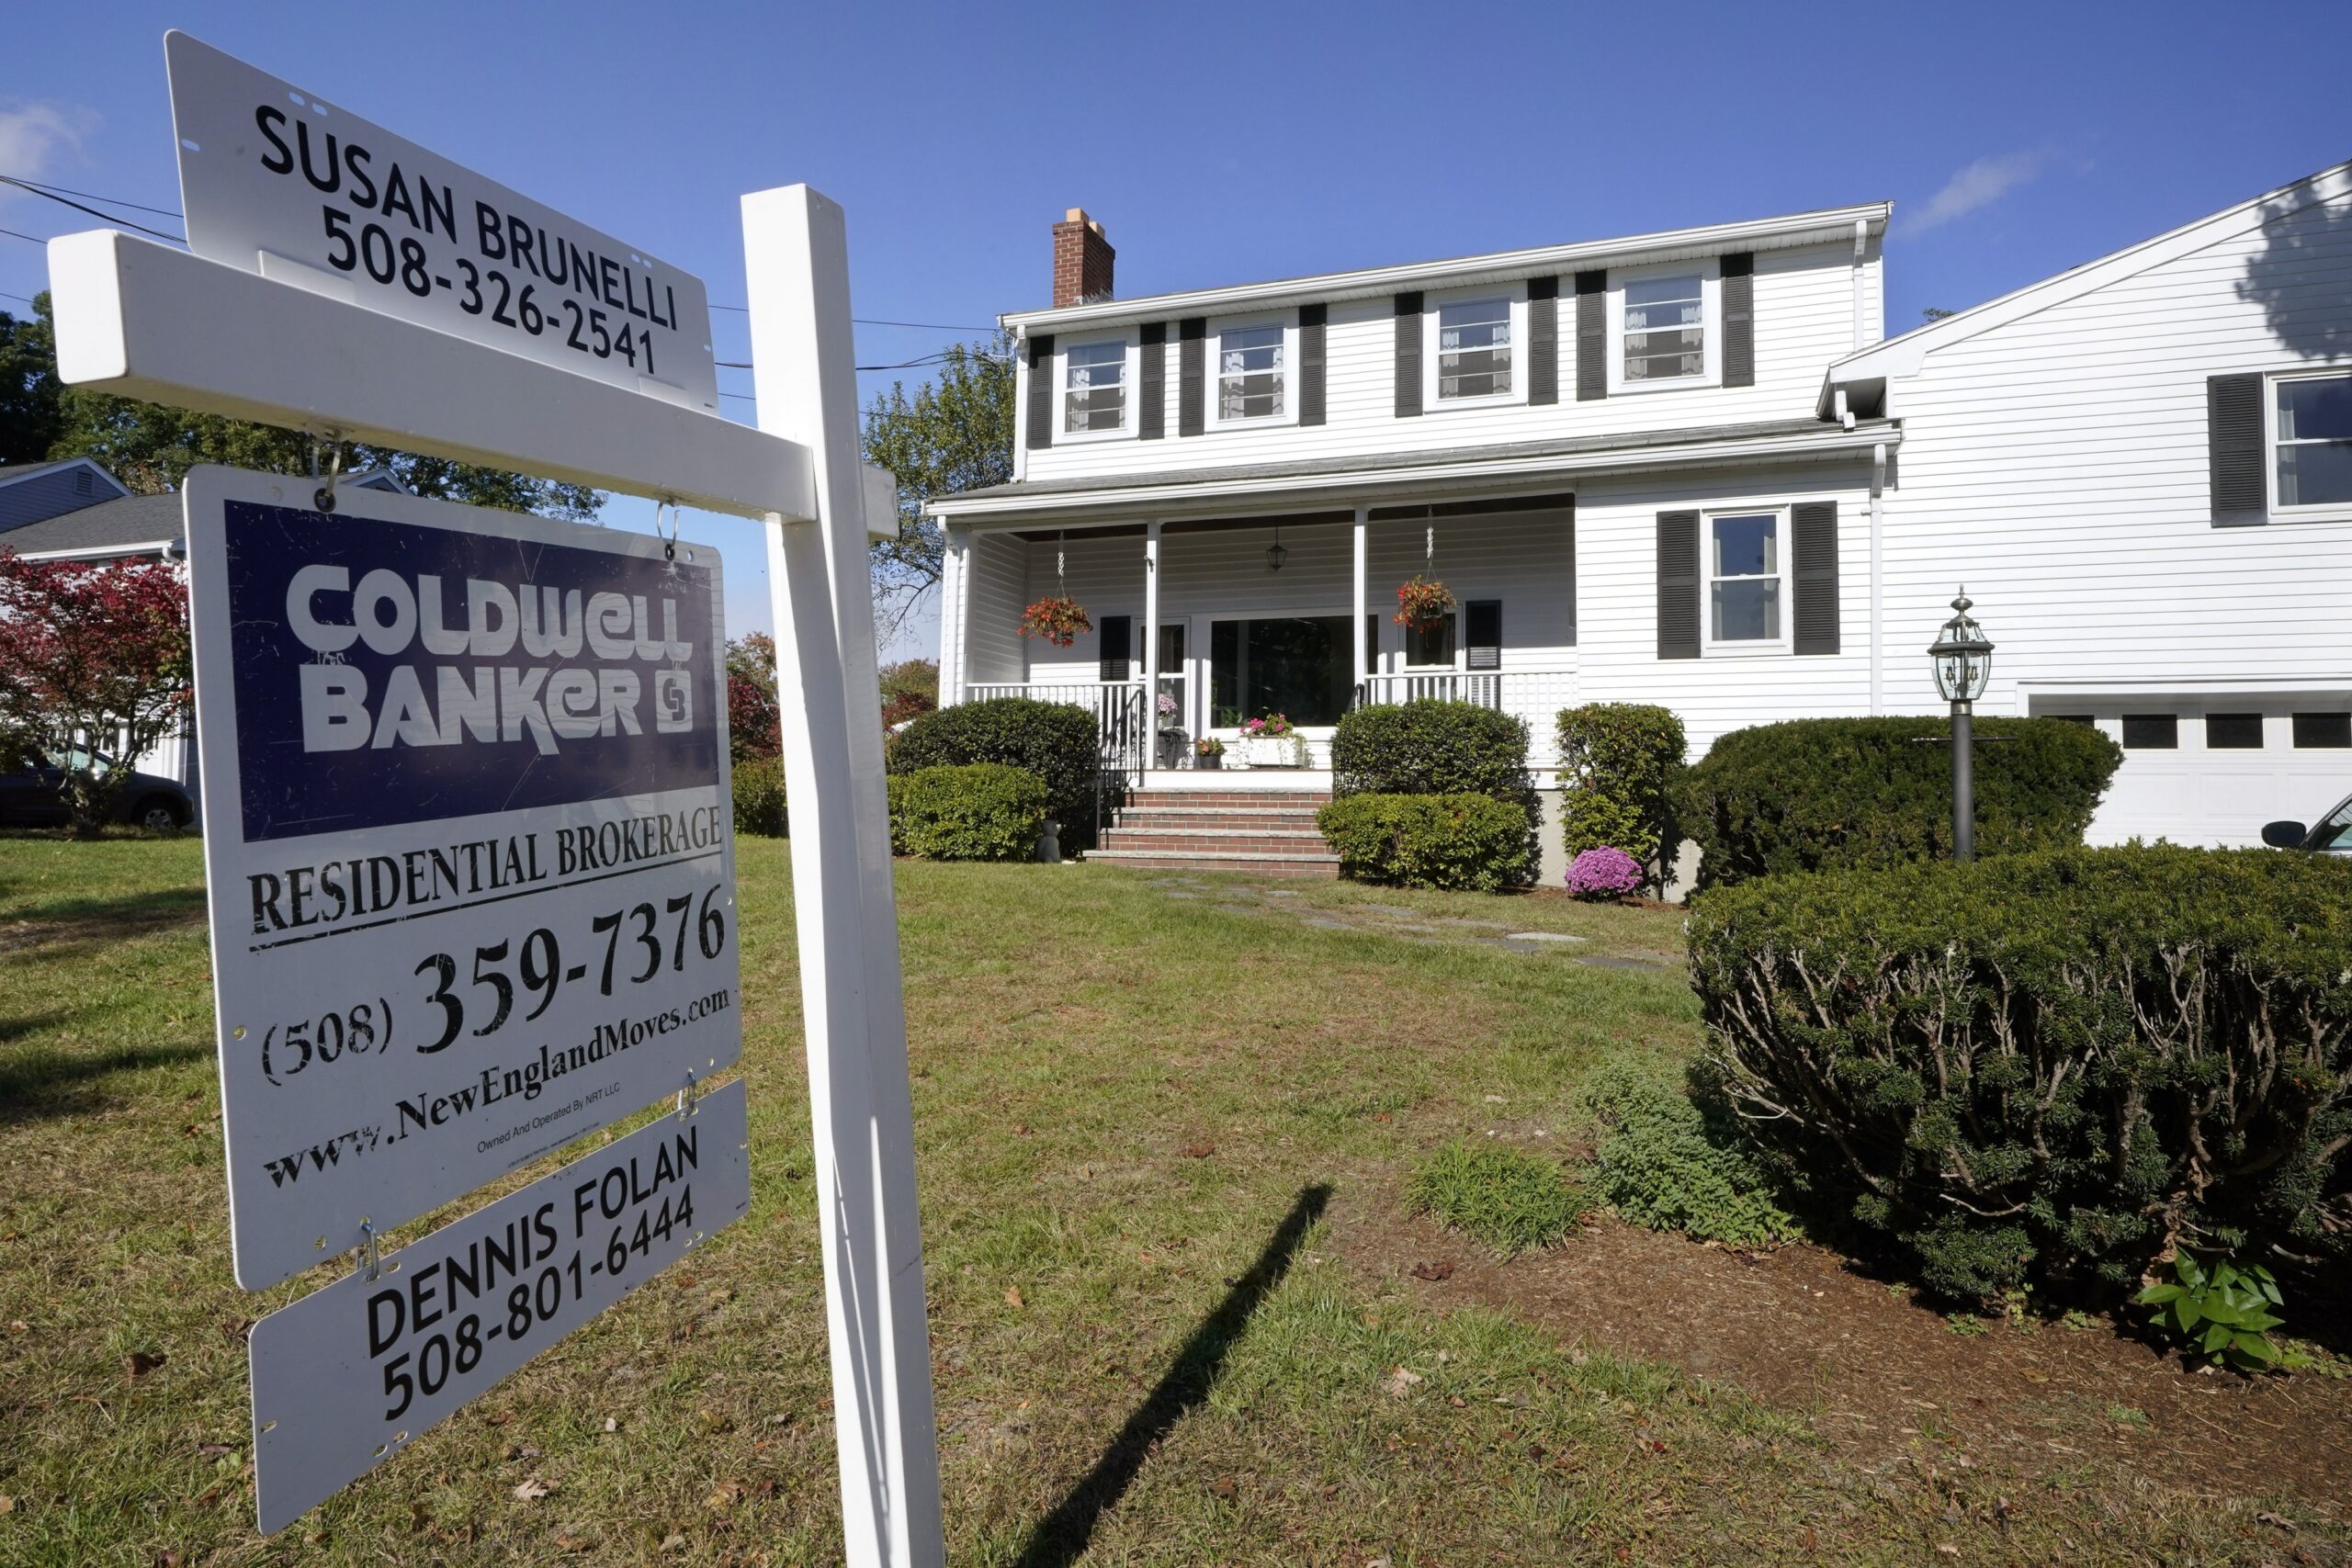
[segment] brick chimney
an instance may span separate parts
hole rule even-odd
[[[1080,209],[1068,209],[1065,220],[1053,225],[1053,307],[1058,308],[1113,297],[1114,251],[1108,242],[1102,225]]]

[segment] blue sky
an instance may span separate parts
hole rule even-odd
[[[0,171],[170,209],[178,202],[160,38],[175,26],[705,276],[715,305],[744,299],[736,197],[805,179],[849,209],[855,314],[933,326],[858,328],[861,364],[914,360],[1006,310],[1048,302],[1048,225],[1073,204],[1101,219],[1118,251],[1118,292],[1129,295],[1633,232],[1888,197],[1898,209],[1887,255],[1890,332],[1916,325],[1925,306],[1969,306],[2352,155],[2339,70],[2352,30],[2345,3],[2197,5],[1873,6],[1387,4],[1344,6],[571,4],[109,4],[17,7],[0,75]],[[767,624],[763,552],[751,525],[689,514],[684,532],[718,546],[729,562],[731,627]],[[90,225],[80,214],[18,193],[0,193],[0,226],[39,237]],[[46,283],[42,251],[0,235],[0,293],[28,297]],[[719,358],[748,358],[741,315],[715,312]],[[650,504],[616,498],[606,520],[644,528]],[[926,618],[897,652],[932,651],[936,624]],[[721,370],[721,386],[748,393],[749,373]],[[869,398],[895,373],[864,374]]]

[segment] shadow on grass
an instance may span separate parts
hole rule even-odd
[[[199,924],[206,919],[206,889],[200,885],[167,888],[115,898],[70,898],[51,900],[0,913],[0,953],[40,948],[87,947],[130,939],[165,930]]]
[[[1101,1517],[1124,1495],[1152,1450],[1186,1415],[1204,1401],[1255,1312],[1285,1275],[1307,1231],[1323,1212],[1332,1192],[1329,1184],[1316,1183],[1305,1187],[1255,1263],[1187,1340],[1170,1369],[1116,1435],[1094,1466],[1037,1526],[1015,1568],[1067,1568],[1085,1551]]]
[[[210,1057],[213,1048],[204,1041],[120,1046],[93,1051],[69,1051],[51,1046],[29,1046],[0,1055],[0,1127],[93,1110],[101,1097],[91,1089],[92,1081],[115,1074],[180,1064]],[[35,1018],[0,1024],[0,1035],[28,1032],[50,1021]]]

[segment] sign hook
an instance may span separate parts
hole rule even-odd
[[[335,433],[329,432],[329,439],[333,442],[334,451],[332,464],[324,477],[324,483],[314,492],[313,501],[314,508],[321,513],[332,514],[335,509],[335,489],[344,459],[344,446]],[[312,477],[318,478],[318,443],[314,437],[311,451]]]
[[[373,1282],[380,1277],[380,1258],[379,1238],[371,1220],[363,1219],[360,1226],[361,1243],[356,1250],[355,1273],[364,1272],[368,1280]]]
[[[656,500],[653,522],[656,536],[662,539],[664,559],[674,567],[681,518],[681,508],[674,497],[662,497]],[[665,507],[669,514],[670,525],[666,535],[662,529],[662,517]]]

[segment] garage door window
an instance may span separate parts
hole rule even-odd
[[[2138,715],[2125,714],[2121,720],[2122,743],[2127,750],[2177,749],[2177,716],[2173,715]]]
[[[2264,745],[2263,716],[2259,714],[2211,714],[2205,716],[2207,750],[2261,750]]]
[[[2298,712],[2293,716],[2293,745],[2299,749],[2352,750],[2352,713],[2337,712]]]

